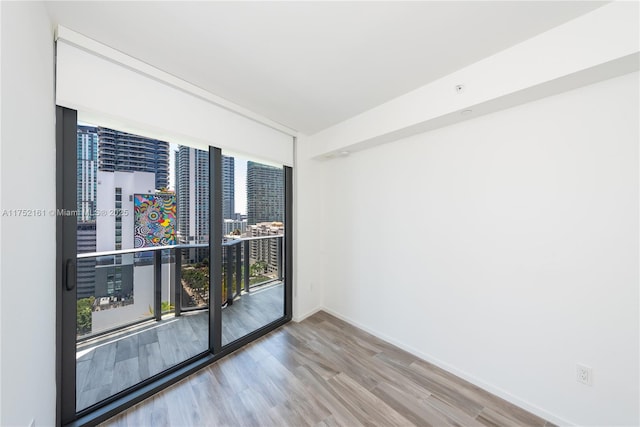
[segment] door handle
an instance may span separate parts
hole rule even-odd
[[[69,259],[66,261],[65,272],[65,287],[68,292],[74,289],[76,284],[76,263],[74,259]]]

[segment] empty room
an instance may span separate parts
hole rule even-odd
[[[636,1],[4,1],[0,2],[0,426],[54,426],[640,426],[640,4]]]

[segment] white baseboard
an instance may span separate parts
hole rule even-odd
[[[487,391],[515,405],[559,426],[573,426],[578,424],[568,421],[506,391],[467,372],[403,343],[398,341],[391,337],[370,328],[350,318],[325,307],[320,307],[315,311],[324,311],[344,321],[408,352],[415,356],[420,358]]]
[[[293,316],[292,320],[297,323],[301,322],[307,318],[322,310],[323,310],[323,308],[319,306],[304,314],[302,315]]]

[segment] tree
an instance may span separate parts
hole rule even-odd
[[[250,276],[253,277],[257,276],[259,274],[258,271],[258,267],[255,262],[254,264],[251,264],[249,269],[250,271]]]
[[[168,301],[161,301],[161,313],[165,313],[171,311],[176,307]],[[154,315],[154,310],[153,308],[150,304],[148,307],[148,314],[152,316]]]
[[[263,260],[259,260],[261,261],[256,261],[254,264],[250,265],[250,276],[254,277],[258,276],[262,274],[266,271],[267,263]]]
[[[263,260],[261,260],[255,263],[258,265],[258,271],[260,274],[264,274],[266,271],[267,266],[267,262]]]
[[[92,308],[96,298],[92,296],[88,298],[84,298],[77,300],[77,335],[81,335],[89,333],[92,331]]]
[[[175,305],[170,303],[169,301],[162,301],[161,304],[161,310],[163,313],[166,312],[172,311],[175,307]]]

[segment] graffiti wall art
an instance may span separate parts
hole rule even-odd
[[[134,248],[172,245],[176,244],[176,199],[175,194],[134,194]]]

